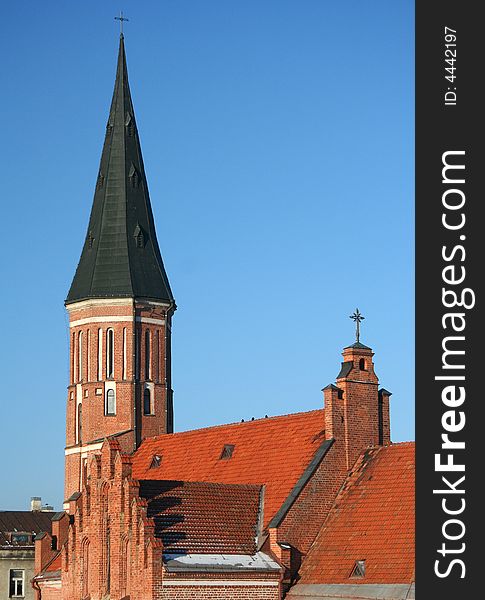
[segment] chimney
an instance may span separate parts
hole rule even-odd
[[[42,501],[41,497],[31,497],[31,509],[30,509],[32,512],[37,511],[41,511],[42,509]]]

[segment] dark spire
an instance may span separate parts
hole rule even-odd
[[[116,79],[90,219],[85,241],[78,266],[66,300],[66,305],[85,299],[131,297],[152,299],[174,303],[173,297],[158,246],[141,151],[129,86],[123,36],[121,33],[120,40]]]

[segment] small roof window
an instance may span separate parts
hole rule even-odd
[[[161,455],[157,454],[153,455],[151,463],[149,468],[151,469],[160,467],[162,460],[162,459]]]
[[[232,457],[235,446],[231,444],[225,444],[223,448],[220,456],[220,460],[228,460]]]
[[[357,560],[354,565],[354,566],[350,575],[350,578],[361,578],[365,577],[365,560]]]

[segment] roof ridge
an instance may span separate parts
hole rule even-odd
[[[177,483],[193,485],[196,484],[209,485],[217,487],[234,487],[238,488],[259,489],[265,485],[264,483],[259,484],[241,483],[229,483],[206,481],[176,480],[178,479],[138,479],[139,483],[150,483],[148,482],[160,483],[164,482],[171,483],[169,482]]]
[[[212,429],[217,429],[225,427],[243,426],[263,422],[267,422],[299,415],[307,415],[311,413],[324,412],[323,406],[322,408],[305,411],[265,417],[261,417],[257,419],[246,421],[242,421],[215,425],[175,432],[168,434],[162,434],[144,439],[140,448],[146,443],[155,440],[171,438],[174,436],[179,436],[190,433]]]

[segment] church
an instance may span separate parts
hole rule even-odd
[[[391,393],[378,384],[372,349],[357,339],[343,349],[343,361],[336,365],[336,380],[324,387],[322,403],[316,410],[174,433],[174,406],[171,375],[171,332],[176,305],[158,244],[128,78],[124,41],[121,33],[115,84],[89,223],[79,262],[66,301],[70,334],[70,375],[66,403],[65,489],[63,510],[53,515],[51,531],[37,536],[35,543],[35,575],[31,582],[38,600],[190,600],[194,599],[317,600],[340,598],[402,600],[414,598],[414,443],[391,444],[389,406]]]

